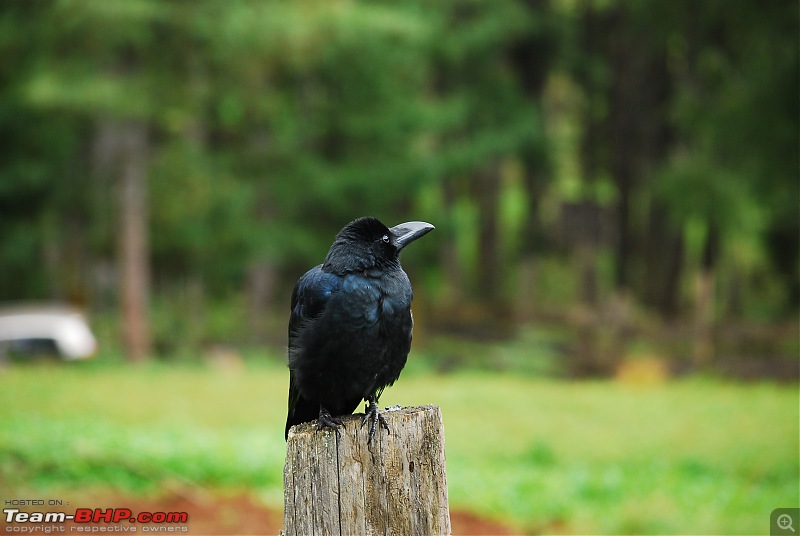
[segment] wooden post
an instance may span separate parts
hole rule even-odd
[[[284,477],[284,536],[372,534],[413,535],[447,535],[451,533],[446,482],[443,422],[438,406],[423,406],[382,411],[392,433],[377,428],[372,444],[367,446],[368,430],[359,426],[363,415],[346,416],[339,436],[331,430],[315,431],[316,421],[295,426],[289,431]]]

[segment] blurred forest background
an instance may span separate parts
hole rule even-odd
[[[430,220],[438,229],[404,254],[403,264],[415,284],[416,340],[441,370],[470,364],[477,348],[463,341],[538,347],[539,366],[552,373],[574,376],[614,376],[636,357],[670,373],[702,369],[747,376],[797,377],[799,272],[798,6],[796,0],[738,1],[494,0],[169,2],[165,1],[3,1],[0,13],[0,301],[54,300],[72,303],[89,312],[104,354],[178,360],[284,344],[290,289],[304,270],[322,261],[336,231],[355,217],[374,214],[390,226],[406,220]],[[517,364],[500,358],[478,366],[529,368],[531,355],[524,349]]]

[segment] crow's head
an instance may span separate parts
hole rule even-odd
[[[405,246],[434,229],[434,225],[424,222],[408,222],[389,228],[374,217],[362,217],[346,225],[338,234],[330,249],[323,265],[323,270],[334,273],[359,272],[375,268],[388,269],[399,267],[398,255]]]

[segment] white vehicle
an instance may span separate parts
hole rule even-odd
[[[38,341],[50,341],[64,360],[80,360],[92,357],[97,349],[97,342],[84,317],[79,311],[71,307],[54,305],[13,305],[0,308],[0,362],[8,349],[22,349]]]

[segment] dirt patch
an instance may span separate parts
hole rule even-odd
[[[37,512],[62,512],[68,515],[74,515],[78,509],[87,509],[102,515],[97,523],[76,521],[14,524],[18,527],[25,526],[27,534],[111,534],[120,534],[128,532],[199,536],[208,535],[247,535],[278,534],[282,526],[282,513],[267,507],[249,493],[212,493],[193,490],[189,492],[170,493],[156,497],[139,496],[97,491],[81,493],[79,497],[73,497],[62,506],[49,509],[45,506],[20,506],[20,511],[28,513]],[[153,521],[159,521],[157,515],[175,516],[174,520],[160,523],[139,523],[132,519],[122,519],[115,522],[111,519],[102,519],[103,514],[110,516],[128,509],[134,517],[143,513],[152,515]],[[4,519],[0,519],[0,533],[11,533],[5,525]]]
[[[521,533],[489,519],[483,518],[471,513],[462,511],[450,511],[451,523],[451,527],[453,536],[486,536],[490,535],[497,536],[501,536],[516,535]]]
[[[191,495],[178,496],[174,495],[155,499],[129,498],[117,503],[136,512],[186,512],[189,520],[186,525],[191,536],[210,535],[247,535],[278,534],[282,526],[282,513],[271,509],[262,504],[257,498],[245,493],[232,495],[219,494],[195,496]]]
[[[256,496],[246,492],[209,492],[194,490],[188,491],[178,490],[158,497],[134,496],[115,493],[94,492],[82,493],[80,499],[72,501],[70,507],[58,508],[49,511],[63,511],[68,514],[74,514],[76,508],[106,509],[129,509],[134,515],[142,513],[187,513],[186,523],[147,524],[119,522],[94,524],[94,528],[108,527],[104,530],[137,528],[137,535],[156,529],[156,533],[187,534],[191,536],[214,535],[277,535],[282,527],[282,512],[265,506]],[[503,536],[519,533],[508,527],[465,511],[451,511],[452,534],[458,536],[496,535]],[[58,533],[81,534],[93,525],[68,521]],[[21,507],[22,512],[42,511],[42,507]],[[28,534],[57,533],[45,530],[45,525],[41,525],[40,531]],[[4,523],[0,519],[0,531],[5,532]]]

